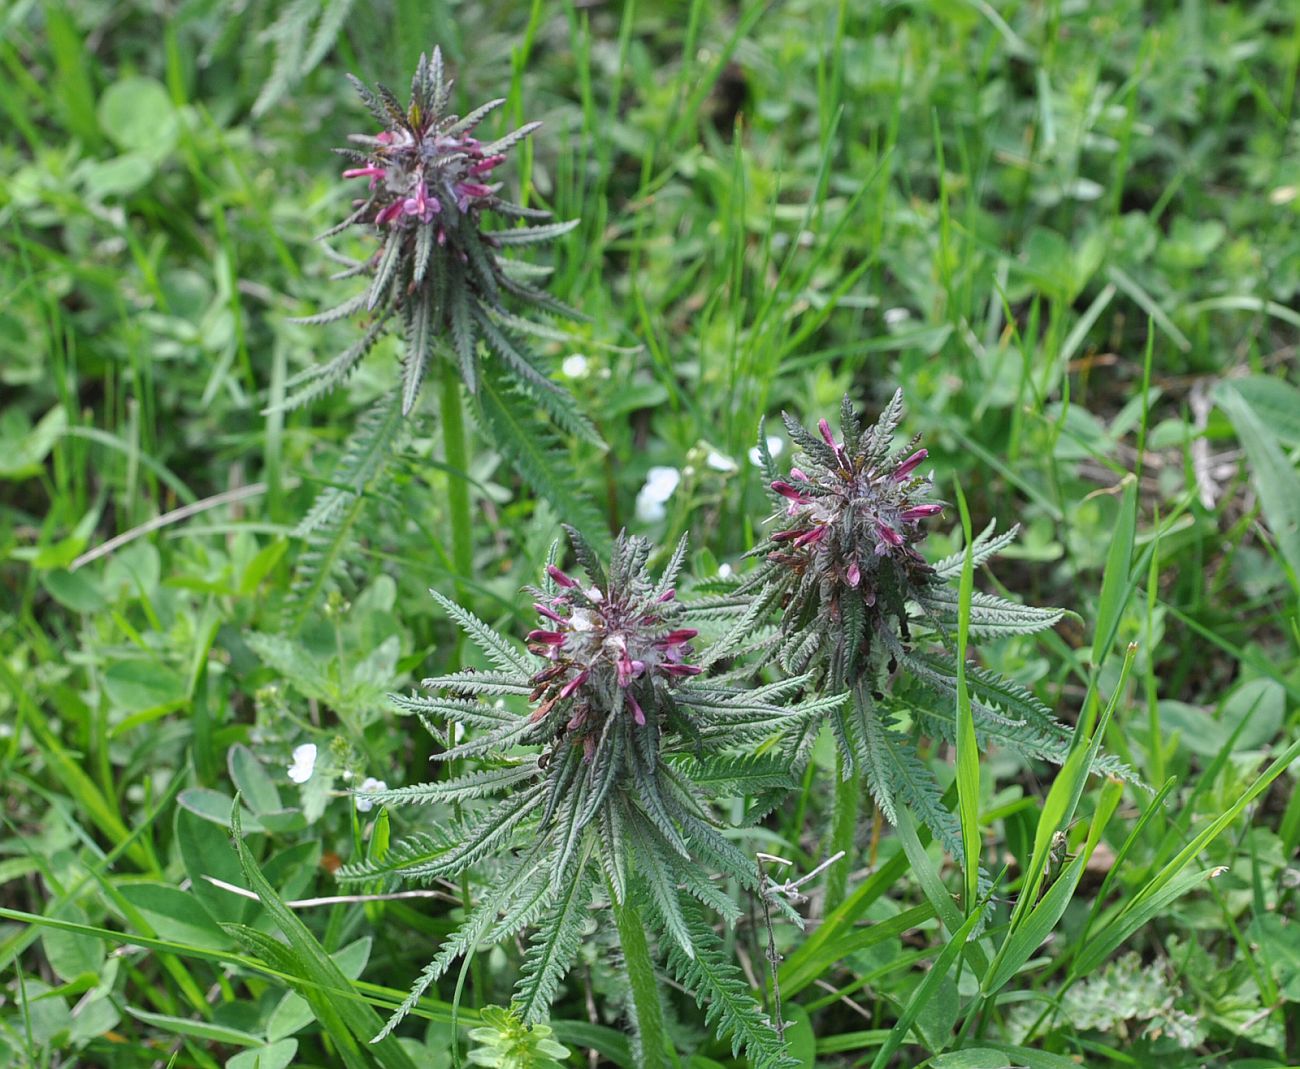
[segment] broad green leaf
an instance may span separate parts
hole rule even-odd
[[[0,413],[0,479],[27,479],[39,473],[46,458],[67,427],[67,413],[61,405],[49,410],[33,428],[24,412],[17,406],[6,406]]]
[[[64,929],[49,928],[42,931],[41,940],[46,958],[54,972],[66,983],[86,974],[97,975],[104,963],[105,953],[102,944],[92,937]],[[85,911],[75,904],[66,902],[55,906],[50,915],[60,919],[84,925],[88,919]]]
[[[259,816],[281,810],[282,804],[278,789],[262,763],[247,746],[237,743],[231,747],[228,753],[228,767],[232,781],[253,812]],[[227,805],[227,817],[230,810]]]
[[[235,1055],[227,1060],[225,1069],[289,1069],[297,1052],[297,1041],[293,1039],[284,1039],[263,1046],[250,1049]]]
[[[87,161],[79,170],[87,193],[92,200],[100,201],[115,197],[128,197],[146,187],[153,179],[156,173],[155,165],[149,157],[137,152],[129,152],[111,159],[102,161]]]
[[[245,1047],[259,1047],[263,1042],[260,1037],[242,1030],[206,1021],[156,1013],[129,1006],[125,1009],[130,1015],[171,1035],[184,1036],[217,1043]]]
[[[180,792],[177,801],[183,809],[213,824],[228,829],[231,797],[213,789],[200,787],[190,787]],[[258,818],[245,808],[243,812],[243,824],[248,831],[260,833],[266,830]]]
[[[929,1063],[930,1069],[1006,1069],[1013,1064],[1004,1052],[992,1048],[980,1047],[946,1053],[933,1058]]]
[[[122,895],[144,918],[152,927],[159,938],[172,940],[189,945],[222,948],[230,946],[230,939],[220,928],[197,895],[166,884],[148,882],[120,884],[118,890]]]
[[[230,834],[208,818],[196,814],[183,804],[185,792],[181,793],[175,819],[176,837],[191,886],[191,890],[217,922],[246,922],[256,909],[256,904],[244,897],[217,887],[208,880],[210,876],[237,887],[247,887],[240,867],[230,848]]]
[[[121,712],[131,714],[173,709],[184,703],[187,697],[187,689],[184,679],[169,667],[160,663],[131,660],[110,664],[104,674],[104,688],[115,708]]]
[[[57,569],[41,574],[41,584],[50,595],[62,605],[76,612],[88,614],[98,611],[105,606],[106,600],[97,583],[87,571],[69,572],[62,569]]]
[[[1279,377],[1259,375],[1233,380],[1222,388],[1230,389],[1242,398],[1279,442],[1291,447],[1300,446],[1300,389]]]
[[[1262,513],[1282,557],[1289,567],[1293,586],[1300,591],[1300,476],[1281,449],[1277,435],[1235,388],[1235,383],[1222,383],[1215,391],[1216,400],[1230,419],[1250,462],[1252,476],[1258,489]]]
[[[101,94],[96,111],[101,129],[121,150],[138,152],[151,159],[157,160],[167,155],[175,146],[178,134],[178,118],[166,89],[160,82],[148,77],[128,77],[112,84]]]

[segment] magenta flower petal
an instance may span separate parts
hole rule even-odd
[[[656,645],[663,646],[668,646],[677,645],[688,641],[694,638],[698,635],[698,630],[687,628],[675,630],[669,633],[656,641]]]
[[[565,684],[559,693],[559,699],[565,699],[571,696],[589,677],[589,669],[583,669],[579,674]]]
[[[566,588],[577,588],[579,584],[558,567],[552,564],[547,566],[547,574],[560,586]]]
[[[800,535],[794,540],[793,544],[795,548],[800,548],[815,544],[821,541],[827,534],[828,528],[824,526],[818,526]]]
[[[877,531],[881,539],[886,543],[894,547],[901,547],[904,543],[903,536],[895,529],[882,521],[877,521]]]
[[[918,450],[898,465],[893,477],[896,482],[906,482],[914,471],[928,456],[928,450],[923,448]]]
[[[798,504],[806,504],[811,502],[811,498],[806,494],[794,487],[790,484],[780,480],[771,483],[771,489],[780,495]]]
[[[942,505],[934,503],[914,506],[900,513],[900,519],[906,522],[915,522],[927,517],[937,515],[942,512]]]

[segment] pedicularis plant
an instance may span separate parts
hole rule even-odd
[[[512,337],[516,332],[550,337],[555,332],[510,312],[509,303],[579,318],[579,313],[525,280],[526,268],[503,257],[502,249],[546,242],[572,229],[578,222],[549,223],[550,213],[514,203],[502,196],[492,174],[507,161],[507,153],[542,124],[533,121],[486,143],[474,136],[481,123],[506,101],[496,98],[461,116],[449,111],[453,83],[446,78],[441,52],[435,48],[431,58],[422,56],[412,81],[409,103],[402,107],[394,93],[381,83],[371,89],[356,78],[350,79],[381,130],[351,136],[352,146],[336,150],[353,165],[343,171],[343,178],[365,183],[350,215],[322,236],[328,239],[355,225],[378,241],[378,249],[365,260],[348,264],[335,278],[367,277],[368,285],[341,305],[298,322],[319,324],[359,313],[365,320],[363,334],[355,344],[326,365],[308,369],[292,381],[290,404],[304,403],[341,382],[373,346],[394,317],[400,319],[405,344],[402,371],[402,411],[409,414],[416,402],[426,372],[440,350],[455,360],[462,381],[472,394],[478,390],[483,344],[499,362],[501,373],[534,395],[562,421],[587,427],[571,406],[556,398],[564,392],[549,379],[535,354]],[[484,213],[537,224],[503,229],[486,228]]]
[[[944,506],[931,500],[931,479],[921,471],[929,453],[916,440],[897,448],[896,432],[904,411],[899,389],[873,425],[863,427],[848,396],[842,400],[839,439],[825,418],[814,435],[788,414],[783,417],[788,434],[799,450],[788,477],[778,475],[760,431],[759,450],[778,510],[769,520],[773,532],[749,554],[762,562],[737,585],[745,611],[736,632],[749,632],[757,622],[776,615],[774,633],[755,647],[787,673],[808,674],[816,691],[848,694],[848,700],[826,706],[846,778],[860,773],[881,811],[895,823],[898,802],[907,803],[953,854],[961,855],[960,834],[954,814],[942,803],[939,785],[917,753],[916,740],[923,735],[956,740],[958,589],[963,553],[929,564],[919,550],[927,523],[940,516]],[[979,741],[1009,746],[1029,756],[1061,763],[1069,753],[1072,735],[1026,688],[970,663],[965,672]],[[967,634],[974,638],[1029,634],[1054,626],[1065,610],[1021,605],[977,591],[971,600]],[[995,536],[992,523],[972,544],[973,565],[978,567],[1014,540],[1016,528]],[[793,741],[801,764],[817,731],[815,725]],[[1099,763],[1105,771],[1127,775],[1129,771],[1109,757]]]
[[[693,661],[698,636],[673,584],[686,555],[684,538],[657,580],[647,568],[652,546],[640,538],[618,537],[607,570],[576,530],[569,537],[584,574],[579,580],[551,563],[542,587],[527,590],[539,619],[522,650],[461,607],[434,595],[490,659],[495,670],[462,672],[423,681],[434,696],[395,697],[398,707],[418,714],[439,738],[454,738],[458,729],[483,732],[440,753],[439,760],[473,760],[478,767],[452,779],[374,794],[370,800],[392,804],[469,803],[506,796],[442,830],[397,842],[380,860],[342,868],[340,878],[355,881],[391,874],[426,880],[453,877],[478,864],[493,870],[477,905],[432,961],[389,1027],[461,956],[536,924],[515,996],[524,1021],[541,1020],[577,953],[589,917],[613,911],[632,981],[632,1009],[642,1034],[660,1013],[654,981],[638,988],[637,979],[650,977],[641,918],[646,918],[678,982],[708,1007],[709,1018],[760,1066],[783,1062],[782,1043],[724,950],[708,916],[734,923],[741,910],[714,880],[720,875],[755,893],[760,890],[755,860],[721,833],[708,804],[718,797],[743,797],[795,786],[780,756],[754,757],[754,748],[821,716],[839,698],[784,702],[788,683],[753,688],[706,677]]]

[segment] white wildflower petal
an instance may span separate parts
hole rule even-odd
[[[672,467],[656,466],[649,469],[645,483],[641,493],[646,495],[647,499],[660,502],[665,502],[673,495],[681,480],[681,472],[677,469]]]
[[[718,566],[718,575],[720,578],[727,579],[731,577],[734,573],[732,566],[728,563],[724,562]]]
[[[293,750],[292,757],[293,762],[288,769],[288,775],[291,781],[298,784],[306,783],[311,777],[313,773],[318,751],[316,744],[312,743],[306,743],[298,746]]]
[[[588,360],[583,354],[572,354],[564,359],[561,364],[562,373],[568,378],[575,379],[583,377],[588,372]]]
[[[663,520],[667,514],[663,502],[649,498],[642,492],[637,495],[635,510],[637,519],[643,523],[653,523]]]
[[[358,812],[368,812],[374,807],[374,801],[364,796],[368,794],[388,790],[386,782],[372,777],[367,777],[360,785],[354,796],[355,805]]]
[[[727,473],[733,472],[737,470],[737,465],[731,458],[715,450],[710,451],[706,459],[706,463],[708,467],[716,471]]]

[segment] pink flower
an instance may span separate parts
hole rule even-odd
[[[942,505],[935,503],[914,506],[905,510],[900,513],[900,519],[905,522],[916,522],[923,518],[936,515],[942,512]]]
[[[800,504],[807,504],[811,502],[811,498],[806,494],[794,487],[790,484],[780,480],[771,483],[771,487],[773,491],[795,503]]]
[[[468,171],[470,175],[478,176],[486,174],[505,161],[506,157],[503,155],[487,157],[470,167]]]
[[[906,482],[914,471],[928,456],[928,450],[922,448],[900,463],[893,476],[894,480],[898,482]]]
[[[372,190],[376,187],[378,180],[387,174],[384,168],[374,165],[370,165],[365,167],[349,169],[342,172],[342,177],[347,178],[366,177],[370,179],[369,185]]]
[[[403,202],[399,200],[393,202],[378,212],[375,218],[375,223],[378,227],[384,225],[398,218],[403,213]]]
[[[584,668],[579,674],[565,684],[560,691],[558,696],[561,700],[569,697],[589,678],[589,670]]]
[[[819,542],[826,536],[828,528],[824,526],[817,526],[795,537],[793,544],[795,548],[802,548],[809,545],[813,545]]]
[[[415,196],[403,200],[403,209],[406,214],[418,217],[425,224],[431,223],[434,215],[441,211],[441,205],[437,198],[428,196],[426,184],[422,181],[417,184]]]
[[[878,520],[876,524],[877,532],[882,542],[896,548],[902,546],[904,542],[903,536],[891,526],[883,522]],[[879,545],[876,552],[880,552]]]
[[[551,579],[564,588],[572,589],[577,587],[579,584],[558,567],[552,564],[547,566],[546,570]]]
[[[551,609],[539,602],[535,602],[533,606],[535,610],[542,616],[559,623],[567,623],[564,617],[559,615]]]

